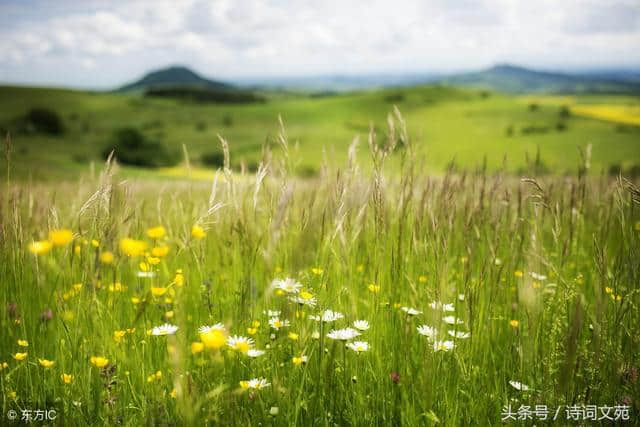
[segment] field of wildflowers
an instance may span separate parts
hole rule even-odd
[[[325,164],[319,177],[308,180],[293,178],[286,134],[281,131],[279,156],[266,149],[256,175],[233,174],[227,164],[211,183],[171,180],[123,180],[111,160],[99,176],[87,176],[78,182],[47,183],[7,182],[0,198],[0,303],[0,387],[3,423],[12,410],[19,419],[45,409],[58,425],[432,425],[497,425],[503,422],[531,422],[548,408],[548,422],[566,426],[571,408],[607,406],[609,418],[638,417],[639,369],[640,190],[630,181],[588,175],[588,155],[578,176],[521,179],[498,172],[449,173],[436,177],[426,175],[413,151],[400,117],[391,118],[385,139],[371,134],[368,143],[373,166],[362,172],[356,159],[357,141],[352,144],[345,166]],[[402,157],[400,170],[386,171],[385,161],[392,152]]]

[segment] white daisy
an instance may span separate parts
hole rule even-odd
[[[408,315],[413,316],[418,315],[423,313],[423,312],[413,308],[407,307],[401,307],[401,310],[408,314]]]
[[[256,358],[261,356],[265,354],[265,351],[263,350],[253,349],[249,349],[246,354],[248,357],[252,358]]]
[[[287,293],[293,294],[297,294],[300,290],[302,288],[302,284],[291,278],[284,279],[274,279],[272,283],[272,287],[283,291]]]
[[[437,337],[438,333],[437,329],[434,328],[427,325],[422,325],[417,327],[417,329],[418,333],[431,339],[435,339]]]
[[[177,326],[166,323],[165,324],[153,328],[151,334],[155,336],[159,336],[172,335],[178,330]]]
[[[510,379],[509,383],[511,386],[520,391],[527,391],[529,390],[529,386],[526,385],[517,381],[511,380]]]
[[[458,300],[460,301],[464,301],[465,299],[465,295],[463,294],[459,294],[458,296]]]
[[[369,350],[369,346],[368,342],[360,341],[355,341],[353,342],[345,344],[348,348],[358,353],[365,352]]]
[[[240,386],[244,389],[246,389],[259,390],[264,388],[270,386],[270,384],[266,379],[262,378],[253,378],[255,379],[240,381]]]
[[[452,325],[461,324],[465,323],[463,321],[463,320],[453,316],[447,316],[442,319],[445,323]]]
[[[217,323],[211,326],[205,325],[199,327],[198,332],[201,334],[213,331],[215,330],[220,331],[225,331],[225,326],[221,323]]]
[[[547,276],[533,272],[530,272],[530,276],[535,280],[540,281],[545,281],[547,278]]]
[[[288,327],[291,323],[287,320],[282,320],[277,317],[271,317],[268,322],[271,328],[278,330],[284,327]]]
[[[436,351],[447,351],[451,350],[455,347],[455,343],[452,341],[435,341],[433,347],[435,352]]]
[[[234,350],[239,351],[246,354],[251,350],[255,342],[252,338],[241,336],[237,336],[233,335],[227,339],[227,345]]]
[[[152,278],[155,276],[155,272],[151,271],[138,271],[137,273],[137,277],[140,278]]]
[[[338,312],[334,312],[330,310],[325,310],[322,314],[321,316],[315,316],[313,315],[309,316],[310,319],[318,321],[327,322],[331,322],[335,321],[344,317],[344,315],[343,314]]]
[[[312,307],[314,307],[317,305],[317,301],[316,297],[305,298],[300,296],[295,295],[289,297],[289,300],[295,303]]]
[[[331,330],[326,336],[331,339],[338,340],[346,341],[355,338],[361,334],[353,328],[344,328],[346,329]]]
[[[455,309],[454,305],[453,303],[449,304],[442,303],[438,301],[433,302],[428,305],[433,309],[441,309],[444,311],[454,311]]]
[[[364,320],[357,320],[353,322],[353,326],[357,329],[361,331],[365,331],[369,329],[370,326],[369,325],[368,321]]]
[[[263,314],[265,314],[269,317],[279,317],[281,313],[281,311],[277,310],[266,310],[268,311],[263,311]]]
[[[448,331],[448,334],[455,338],[465,339],[470,337],[470,333],[469,332],[457,331]]]

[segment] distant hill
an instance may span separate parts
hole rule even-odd
[[[265,91],[304,90],[331,92],[338,92],[388,87],[404,87],[425,84],[437,84],[455,86],[467,86],[511,93],[587,93],[640,94],[640,72],[612,70],[598,72],[586,70],[583,74],[541,71],[508,64],[502,64],[480,71],[443,75],[420,73],[357,75],[327,75],[273,78],[265,77],[246,78],[236,81],[232,84],[205,78],[186,67],[175,66],[151,72],[139,80],[121,87],[118,92],[140,92],[154,96],[167,96],[187,98],[215,102],[215,99],[228,99],[227,94],[235,92],[244,92],[241,97],[237,98],[237,102],[251,102],[251,90]],[[198,94],[197,90],[211,93]]]
[[[610,74],[606,76],[596,75],[578,75],[534,70],[512,65],[497,65],[486,70],[447,76],[437,79],[436,82],[444,84],[480,87],[504,92],[519,93],[640,93],[640,82],[631,81],[627,79],[617,79]]]
[[[151,72],[135,82],[120,87],[117,91],[124,92],[143,92],[150,89],[157,89],[183,87],[219,90],[234,90],[235,86],[225,83],[213,80],[206,79],[188,68],[179,66],[170,67]]]

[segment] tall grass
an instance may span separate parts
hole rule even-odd
[[[293,174],[297,159],[290,158],[289,142],[282,125],[277,156],[266,145],[257,175],[235,175],[229,169],[228,144],[220,137],[226,157],[225,167],[211,185],[177,181],[121,181],[111,160],[99,176],[87,176],[75,183],[12,183],[2,195],[0,264],[1,292],[0,361],[8,364],[0,373],[3,415],[10,409],[56,408],[60,424],[112,424],[347,425],[501,424],[502,406],[626,404],[637,414],[638,383],[640,244],[638,189],[631,182],[587,175],[522,179],[481,169],[430,177],[416,157],[400,114],[394,113],[384,138],[371,132],[368,143],[374,168],[365,175],[357,163],[358,140],[351,145],[349,159],[326,162],[318,179],[298,180]],[[191,342],[199,342],[198,326],[222,322],[231,335],[246,335],[256,320],[255,345],[266,353],[254,359],[227,348],[191,353]],[[151,247],[167,243],[170,252],[151,268],[154,278],[137,277],[146,256],[127,257],[118,249],[121,238],[144,239]],[[360,318],[371,325],[358,339],[369,342],[370,350],[359,354],[326,336],[331,329],[347,327]],[[295,304],[271,286],[273,279],[293,277],[318,299],[315,309]],[[73,229],[74,240],[37,257],[28,250],[29,242],[46,239],[50,229]],[[432,341],[416,331],[423,323],[439,329],[439,339],[456,342],[450,351],[435,351]],[[279,310],[291,325],[278,331],[269,328],[266,310]],[[308,319],[327,308],[345,314],[333,324]],[[153,336],[146,332],[167,321],[180,327],[175,335]],[[271,385],[260,390],[244,390],[239,382],[263,376]],[[401,173],[389,173],[384,164],[390,156],[401,156]],[[164,225],[167,236],[156,241],[146,236],[147,228]],[[429,307],[435,301],[454,304],[454,313]],[[102,369],[91,364],[91,356],[104,356],[110,362]],[[194,223],[206,230],[206,237],[198,239],[191,234]],[[470,338],[452,338],[446,330],[470,331]],[[116,257],[112,264],[101,263],[100,255],[110,250]],[[465,322],[454,327],[442,321],[449,314]],[[526,392],[510,386],[511,379],[530,386]],[[307,364],[294,365],[292,358],[307,355]],[[166,294],[154,297],[150,288],[167,288]],[[415,308],[423,313],[411,316],[402,307]],[[13,359],[17,352],[29,353],[23,361]],[[61,378],[62,373],[74,376],[68,385]],[[37,358],[55,361],[48,369]],[[28,340],[28,347],[20,347],[17,340]],[[175,279],[181,268],[184,284]],[[126,331],[118,340],[113,332]]]

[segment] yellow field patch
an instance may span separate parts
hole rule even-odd
[[[202,168],[188,168],[181,166],[177,166],[175,167],[161,168],[157,170],[159,174],[165,177],[182,178],[195,180],[199,180],[210,181],[215,177],[218,172],[214,170]]]
[[[636,125],[640,125],[640,105],[636,104],[632,105],[595,104],[593,105],[574,105],[570,107],[571,112],[577,115],[582,116],[615,122]]]

